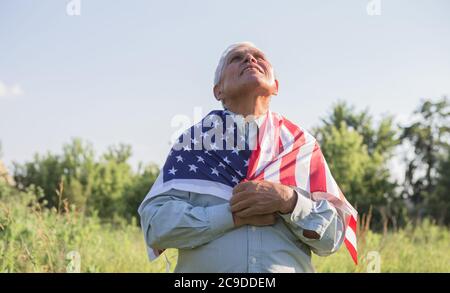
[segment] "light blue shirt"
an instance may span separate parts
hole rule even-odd
[[[148,246],[161,249],[170,248],[178,248],[178,259],[175,272],[252,272],[314,272],[311,260],[311,251],[321,256],[326,256],[338,250],[344,239],[343,223],[335,208],[327,200],[311,201],[308,192],[296,188],[297,194],[297,203],[292,213],[286,214],[278,214],[278,219],[274,225],[258,227],[246,225],[235,229],[229,202],[221,198],[210,195],[183,191],[173,189],[167,192],[145,200],[140,207],[141,226]],[[321,237],[318,239],[309,239],[302,235],[304,229],[314,231]]]

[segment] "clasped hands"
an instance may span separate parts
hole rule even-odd
[[[245,225],[261,226],[272,225],[276,222],[276,216],[277,212],[285,214],[293,211],[297,201],[297,194],[294,189],[288,186],[268,181],[248,181],[240,183],[234,187],[232,197],[230,201],[231,209],[233,216],[235,227],[239,227]]]

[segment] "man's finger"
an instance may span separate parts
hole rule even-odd
[[[234,194],[233,195],[230,200],[230,204],[233,205],[238,202],[246,199],[250,197],[251,193],[252,192],[245,191],[241,191],[241,192]]]
[[[249,181],[245,182],[242,182],[236,185],[233,189],[233,194],[247,190],[248,186],[252,183]]]
[[[252,206],[253,204],[253,200],[251,199],[244,199],[246,200],[239,201],[231,205],[231,212],[237,212]]]
[[[247,208],[240,211],[234,214],[237,216],[242,218],[246,218],[254,216],[258,216],[268,214],[265,212],[260,211],[253,206],[248,208]]]
[[[234,214],[239,217],[244,218],[250,217],[255,215],[255,213],[254,209],[250,207],[251,208],[247,208],[236,213]]]

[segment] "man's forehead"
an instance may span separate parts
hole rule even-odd
[[[252,53],[258,53],[264,55],[265,55],[263,51],[257,48],[256,47],[243,45],[244,46],[239,46],[235,48],[232,49],[228,54],[228,56],[231,56],[232,54],[241,53],[251,52]]]

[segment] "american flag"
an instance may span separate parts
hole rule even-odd
[[[144,201],[152,197],[172,189],[209,194],[230,200],[234,186],[243,181],[258,180],[265,180],[300,188],[310,193],[313,200],[326,199],[334,205],[344,220],[345,226],[345,244],[356,265],[357,261],[356,222],[357,212],[345,198],[333,177],[315,138],[305,130],[278,114],[268,111],[261,125],[257,130],[256,141],[253,145],[239,132],[236,119],[226,109],[211,112],[200,122],[185,131],[173,146],[158,177]],[[150,259],[156,259],[164,250],[148,248]]]

